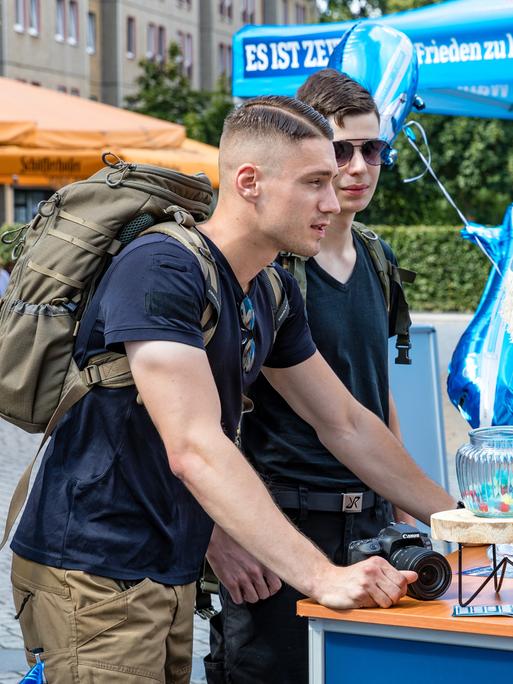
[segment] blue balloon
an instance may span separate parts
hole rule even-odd
[[[20,680],[19,684],[26,684],[30,683],[35,684],[46,684],[47,681],[44,674],[44,662],[37,662],[24,677]]]
[[[461,232],[462,237],[478,245],[487,253],[498,269],[492,268],[475,315],[456,346],[450,363],[447,387],[450,399],[472,427],[513,424],[513,340],[510,334],[513,328],[513,203],[506,210],[502,225],[493,227],[486,227],[473,223],[468,224]]]
[[[380,114],[380,137],[391,145],[402,128],[405,120],[413,107],[422,108],[423,104],[416,94],[418,79],[418,64],[415,50],[409,38],[403,33],[395,29],[366,21],[358,23],[345,33],[331,55],[328,66],[348,75],[358,82],[372,94]]]

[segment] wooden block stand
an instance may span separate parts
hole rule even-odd
[[[489,582],[493,579],[495,591],[498,595],[502,586],[507,566],[513,564],[509,558],[505,557],[497,564],[496,545],[501,544],[513,543],[513,518],[497,518],[476,516],[466,509],[459,509],[436,513],[431,516],[431,535],[433,539],[458,543],[458,598],[460,606],[465,607],[473,601]],[[467,600],[463,600],[463,548],[465,544],[490,544],[492,548],[492,570],[490,574],[473,594]]]

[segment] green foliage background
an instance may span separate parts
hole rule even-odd
[[[478,247],[461,238],[457,227],[449,226],[380,226],[372,225],[373,229],[392,246],[400,265],[417,271],[417,277],[414,284],[405,286],[406,295],[411,309],[415,311],[450,311],[471,312],[475,311],[491,268],[491,264]]]
[[[136,93],[126,98],[126,106],[133,111],[184,125],[188,137],[216,146],[219,144],[224,119],[233,107],[228,81],[222,77],[213,92],[198,91],[193,89],[187,77],[182,72],[180,47],[175,43],[170,43],[167,60],[161,63],[146,59],[139,61],[140,73],[136,81],[138,89]]]

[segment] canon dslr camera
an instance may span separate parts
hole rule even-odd
[[[435,600],[444,594],[450,585],[452,577],[452,572],[448,562],[444,556],[434,551],[428,535],[411,526],[404,523],[392,523],[381,531],[376,538],[355,541],[351,542],[348,548],[348,565],[353,564],[373,556],[380,556],[384,558],[394,567],[398,570],[406,570],[415,571],[418,575],[418,580],[408,586],[407,595],[419,600]]]

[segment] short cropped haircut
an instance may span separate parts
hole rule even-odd
[[[308,104],[327,118],[333,116],[336,124],[342,128],[345,116],[359,115],[370,113],[376,114],[379,122],[379,113],[375,102],[370,93],[356,81],[345,74],[332,69],[323,69],[311,75],[297,92],[297,98]]]
[[[222,136],[225,140],[237,134],[244,134],[254,138],[267,138],[276,135],[292,141],[299,141],[319,137],[323,137],[329,140],[333,140],[333,132],[330,125],[324,116],[318,112],[310,105],[295,98],[283,96],[263,96],[248,100],[229,114],[224,123]]]

